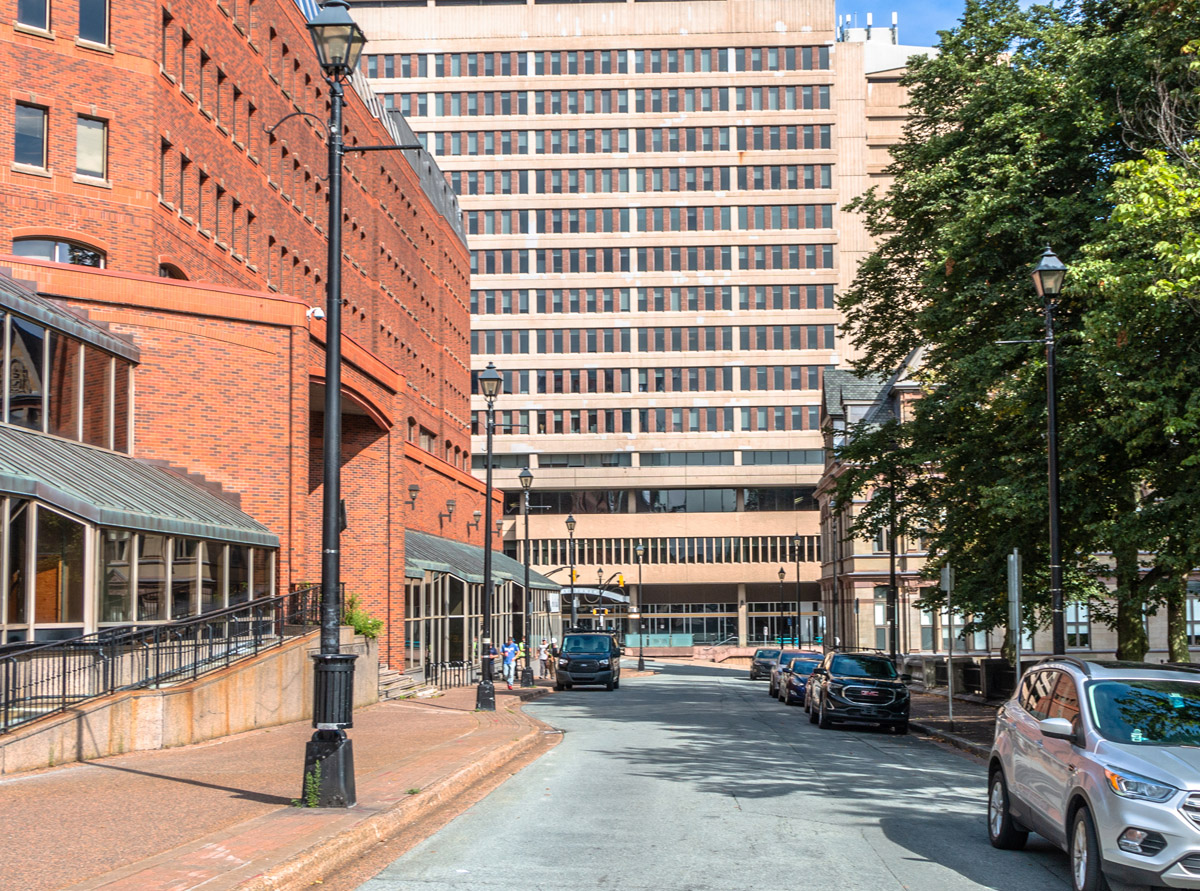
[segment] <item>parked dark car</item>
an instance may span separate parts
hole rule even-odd
[[[815,655],[795,657],[782,669],[778,698],[786,705],[800,704],[804,702],[808,679],[813,669],[821,663],[821,658]]]
[[[569,633],[564,636],[556,661],[555,690],[571,689],[575,685],[603,685],[610,691],[619,688],[621,650],[615,639],[608,633]]]
[[[897,672],[894,663],[883,655],[834,652],[827,655],[819,666],[814,668],[808,681],[806,703],[811,721],[823,729],[829,729],[834,722],[855,722],[881,725],[898,734],[907,734],[911,702],[906,683],[910,678]]]
[[[794,657],[805,656],[819,661],[822,657],[820,653],[791,649],[782,649],[777,658],[772,664],[769,679],[769,696],[778,697],[780,686],[780,680],[783,669]]]
[[[775,648],[761,648],[756,650],[752,658],[750,669],[750,681],[769,677],[772,666],[778,658],[780,650]]]

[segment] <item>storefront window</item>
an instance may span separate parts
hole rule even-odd
[[[131,386],[132,364],[117,357],[114,369],[115,374],[113,400],[113,450],[125,453],[130,453],[129,431],[131,410]]]
[[[137,620],[142,621],[156,621],[166,618],[165,609],[167,590],[167,540],[165,536],[153,534],[140,534],[138,538],[138,585]]]
[[[131,621],[130,593],[131,589],[132,551],[135,537],[126,530],[105,529],[102,535],[102,548],[100,572],[101,599],[100,608],[100,621],[117,623]]]
[[[40,505],[37,514],[35,600],[35,621],[40,624],[82,623],[84,608],[84,526]]]
[[[253,569],[253,595],[254,599],[272,596],[274,592],[273,572],[274,568],[274,552],[263,548],[255,548],[253,552],[254,556]]]
[[[229,559],[228,582],[229,595],[228,602],[230,606],[250,599],[250,582],[249,549],[244,546],[236,545],[230,545],[228,549]]]
[[[196,612],[198,572],[198,559],[200,542],[194,539],[175,538],[170,575],[171,595],[171,619],[182,619]]]
[[[89,346],[85,346],[83,385],[83,432],[82,441],[89,444],[106,448],[110,447],[109,425],[110,389],[112,358],[109,354]]]
[[[44,382],[44,348],[46,333],[44,328],[13,316],[9,344],[7,381],[9,393],[9,412],[7,420],[11,423],[37,430],[42,430]]]
[[[28,521],[31,511],[31,503],[25,500],[9,499],[9,516],[7,526],[8,545],[7,598],[7,622],[11,625],[24,625],[27,621],[28,544]]]
[[[80,376],[80,343],[53,330],[50,334],[50,352],[46,385],[49,395],[49,417],[48,432],[56,435],[75,440],[79,440]]]
[[[225,577],[224,548],[222,544],[211,542],[201,542],[201,613],[224,608],[224,581]]]

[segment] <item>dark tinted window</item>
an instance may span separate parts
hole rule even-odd
[[[886,659],[857,656],[839,655],[832,660],[831,673],[835,675],[884,679],[894,679],[898,676],[894,665]]]
[[[605,636],[594,635],[592,636],[567,636],[564,640],[562,652],[569,654],[607,654],[611,649],[611,639]]]
[[[793,659],[790,666],[790,670],[795,674],[804,675],[809,675],[812,671],[820,662],[816,660],[806,659]]]
[[[1056,670],[1044,670],[1032,674],[1023,682],[1020,703],[1025,710],[1038,720],[1047,718],[1054,690],[1061,673]]]
[[[760,649],[755,652],[754,658],[758,659],[771,660],[776,659],[778,656],[780,651],[776,649]]]

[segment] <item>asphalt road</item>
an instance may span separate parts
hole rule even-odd
[[[612,889],[619,891],[739,891],[746,889],[870,889],[1036,891],[1069,888],[1066,856],[1034,836],[1024,852],[997,852],[986,841],[984,767],[968,757],[922,740],[863,729],[818,730],[799,707],[785,707],[767,696],[765,683],[725,669],[671,665],[653,678],[627,679],[618,692],[577,688],[527,705],[528,712],[565,733],[561,744],[362,886],[361,891]]]

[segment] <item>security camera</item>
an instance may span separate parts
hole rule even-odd
[[[311,307],[306,312],[306,317],[312,319],[321,320],[325,319],[325,311],[320,307]]]

